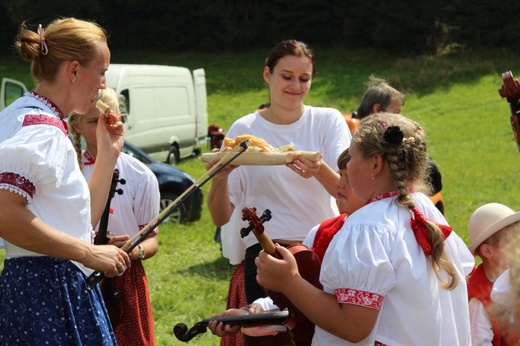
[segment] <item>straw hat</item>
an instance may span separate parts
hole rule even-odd
[[[474,254],[474,252],[479,245],[492,235],[504,228],[520,220],[520,212],[515,212],[510,208],[502,204],[496,203],[489,203],[478,208],[472,215],[469,222],[469,229],[470,237],[472,242],[469,246],[469,250]]]

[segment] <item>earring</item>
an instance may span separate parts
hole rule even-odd
[[[375,179],[374,175],[371,175],[372,181],[376,180]]]
[[[77,81],[77,77],[75,76],[74,76],[71,81],[73,84]]]

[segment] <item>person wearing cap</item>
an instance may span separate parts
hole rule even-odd
[[[513,234],[520,232],[520,212],[516,212],[503,204],[495,203],[488,203],[478,208],[472,215],[468,224],[471,241],[469,248],[473,255],[481,258],[481,264],[472,271],[468,278],[468,292],[472,345],[512,345],[517,344],[504,329],[500,327],[497,319],[492,310],[491,292],[495,281],[508,267],[508,262],[505,255],[504,247],[510,242]]]

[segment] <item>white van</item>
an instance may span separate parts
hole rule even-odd
[[[192,74],[186,67],[155,65],[125,64],[110,64],[106,73],[107,85],[115,89],[117,93],[125,96],[128,113],[125,120],[125,138],[147,153],[157,153],[161,161],[171,164],[177,163],[180,159],[198,155],[202,146],[207,143],[208,129],[207,96],[205,74],[204,69],[195,69]],[[1,86],[0,110],[24,94],[27,90],[23,83],[9,78],[3,78]]]
[[[206,144],[208,127],[207,98],[205,76],[204,69],[197,69],[192,72],[184,67],[155,65],[123,64],[110,64],[106,73],[107,85],[115,89],[117,93],[124,95],[126,99],[128,114],[125,121],[125,138],[147,153],[165,152],[164,161],[170,164],[176,163],[181,159],[200,154],[200,147]]]

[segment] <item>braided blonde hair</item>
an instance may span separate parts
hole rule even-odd
[[[397,204],[412,210],[416,207],[415,201],[410,194],[410,186],[416,191],[424,191],[427,195],[431,187],[427,182],[427,174],[428,160],[426,150],[426,143],[423,130],[417,123],[399,114],[379,113],[363,119],[354,135],[352,140],[364,157],[370,157],[376,154],[381,155],[388,163],[397,188],[398,195]],[[438,224],[426,219],[425,225],[428,229],[430,242],[432,247],[431,258],[435,272],[442,284],[443,288],[450,290],[454,288],[458,282],[457,272],[453,264],[444,251],[444,235]],[[442,279],[439,274],[442,269],[450,276],[447,282]],[[388,137],[390,131],[395,133],[394,139]]]

